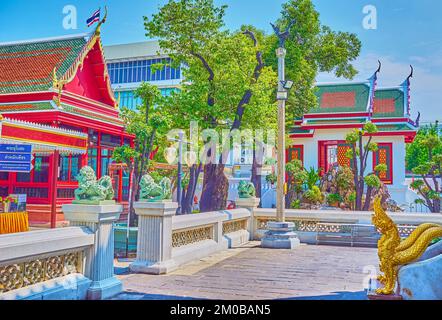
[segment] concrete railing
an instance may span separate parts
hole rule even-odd
[[[250,240],[250,232],[253,223],[251,210],[244,208],[198,214],[175,216],[177,204],[173,202],[139,202],[134,205],[136,213],[139,217],[139,224],[137,244],[137,259],[129,268],[134,272],[157,274],[167,273],[188,262],[205,257],[215,252],[242,245]]]
[[[286,221],[295,223],[295,231],[303,243],[316,244],[316,240],[318,233],[338,233],[342,232],[341,226],[344,228],[349,225],[371,225],[372,212],[337,211],[317,210],[286,210]],[[423,223],[435,223],[442,224],[442,214],[428,214],[406,213],[388,213],[389,215],[398,226],[400,231],[403,236],[407,236],[419,225]],[[276,213],[275,209],[259,209],[253,211],[255,221],[254,224],[255,228],[251,232],[255,240],[260,240],[266,231],[266,226],[267,222],[276,220]]]
[[[114,277],[113,264],[114,243],[113,238],[113,223],[117,221],[122,210],[121,205],[64,205],[63,210],[65,217],[70,223],[71,227],[57,229],[33,231],[0,236],[0,300],[80,300],[87,299],[96,300],[105,299],[121,292],[122,288],[121,282]]]
[[[260,240],[265,233],[267,222],[276,220],[276,209],[258,209],[259,199],[236,199],[238,209],[188,215],[175,216],[177,204],[173,202],[139,202],[134,205],[136,213],[139,217],[139,224],[137,246],[137,260],[129,266],[132,272],[156,274],[163,274],[174,270],[185,263],[205,257],[215,252],[242,245],[250,240]],[[334,234],[336,235],[348,233],[361,237],[370,237],[365,228],[376,230],[371,225],[372,212],[326,211],[286,210],[286,221],[295,223],[295,231],[302,242],[309,244],[318,244],[318,235]],[[433,214],[395,213],[389,213],[400,229],[401,235],[407,236],[420,224],[430,222],[442,224],[442,215]],[[355,226],[361,227],[361,230],[353,230]]]

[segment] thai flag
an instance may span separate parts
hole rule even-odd
[[[99,22],[100,18],[100,9],[98,9],[98,10],[94,12],[92,16],[87,20],[87,23],[88,27],[89,27],[95,23],[95,22]]]

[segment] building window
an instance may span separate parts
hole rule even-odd
[[[346,157],[346,153],[350,146],[343,141],[319,141],[318,144],[318,166],[320,170],[322,175],[326,173],[334,166],[341,166],[339,167],[347,166],[351,166],[350,159]]]
[[[393,150],[392,143],[378,143],[378,151],[373,153],[373,172],[377,165],[381,164],[385,164],[387,167],[387,171],[380,173],[379,178],[386,184],[393,184]]]
[[[27,183],[31,182],[38,183],[47,183],[49,175],[49,156],[35,156],[33,163],[34,169],[29,173],[17,173],[16,178],[16,182]]]
[[[289,147],[287,154],[287,162],[290,162],[296,159],[302,161],[300,162],[304,163],[304,147],[303,145],[299,145],[297,146],[293,146]]]
[[[98,152],[98,148],[96,147],[91,147],[89,148],[88,149],[88,166],[90,166],[97,174],[97,164]]]
[[[112,163],[113,162],[112,157],[113,150],[108,148],[102,148],[101,151],[101,177],[106,176],[104,175],[109,175],[109,167]]]
[[[60,155],[59,165],[60,171],[59,177],[58,180],[62,182],[76,182],[76,177],[78,174],[81,168],[81,156],[77,155]]]
[[[165,58],[161,59],[151,59],[114,63],[109,63],[108,66],[110,77],[112,84],[131,83],[146,81],[156,81],[175,80],[179,80],[181,76],[181,67],[175,68],[171,66],[172,62],[170,58]],[[164,66],[161,70],[157,70],[153,73],[150,66],[154,64],[163,64]]]

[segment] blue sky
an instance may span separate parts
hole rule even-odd
[[[437,119],[442,120],[442,20],[442,0],[313,0],[320,15],[322,23],[336,30],[355,32],[364,45],[356,66],[360,73],[355,80],[366,80],[376,68],[378,58],[382,61],[384,66],[379,82],[379,86],[392,86],[400,84],[409,73],[409,65],[413,64],[415,71],[412,87],[412,100],[414,112],[421,111],[423,120],[432,121]],[[106,1],[90,0],[47,0],[43,1],[23,0],[0,0],[0,42],[57,36],[91,31],[85,24],[86,18],[99,7],[108,6],[109,12],[108,20],[102,31],[104,45],[141,41],[145,40],[142,16],[154,13],[167,0],[110,0]],[[282,4],[286,0],[214,0],[218,4],[225,4],[229,5],[226,18],[227,26],[232,29],[236,29],[242,24],[251,24],[271,32],[269,22],[276,20],[279,16]],[[78,29],[74,30],[63,29],[63,9],[67,4],[77,7]],[[377,10],[377,30],[364,29],[362,23],[365,15],[362,11],[365,5],[374,5]],[[336,81],[332,75],[321,74],[317,81]]]

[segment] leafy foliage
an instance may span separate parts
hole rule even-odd
[[[329,205],[333,205],[337,203],[339,203],[343,201],[342,197],[338,194],[331,194],[327,195],[327,202]]]
[[[311,189],[306,191],[303,195],[303,197],[311,203],[314,204],[321,203],[323,200],[323,195],[319,187],[317,186],[315,186]]]
[[[407,158],[413,154],[417,157],[412,162],[413,166],[411,171],[415,174],[420,176],[420,179],[416,179],[411,185],[424,199],[422,203],[430,209],[434,213],[440,212],[441,206],[441,200],[442,182],[441,178],[442,168],[442,139],[437,130],[437,122],[435,126],[431,126],[422,130],[418,134],[415,141],[407,150]],[[416,150],[418,145],[419,151]]]
[[[380,172],[387,170],[386,166],[382,165],[376,166],[375,173],[371,173],[365,176],[365,172],[367,167],[367,162],[369,154],[378,150],[378,145],[372,141],[372,134],[377,133],[378,129],[376,125],[371,122],[364,123],[363,129],[355,129],[346,135],[346,142],[351,145],[351,149],[347,151],[347,157],[351,160],[356,197],[355,200],[355,210],[361,211],[362,210],[367,211],[371,202],[373,194],[373,190],[381,187],[382,183],[378,176]],[[365,185],[367,185],[367,189],[365,195],[365,201],[363,205],[363,200]],[[364,143],[364,136],[368,136],[368,138]]]
[[[312,167],[308,170],[307,175],[306,184],[308,189],[312,189],[313,187],[314,186],[318,184],[320,180],[320,170],[313,167]]]

